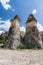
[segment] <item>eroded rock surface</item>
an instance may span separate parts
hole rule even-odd
[[[1,46],[5,48],[9,48],[16,49],[20,44],[20,27],[19,26],[20,20],[17,14],[14,18],[14,19],[11,20],[11,27],[9,28],[9,32],[7,37],[5,41],[3,46]]]

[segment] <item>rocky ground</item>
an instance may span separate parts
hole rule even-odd
[[[43,50],[11,50],[7,49],[7,50],[0,49],[0,65],[43,65]]]

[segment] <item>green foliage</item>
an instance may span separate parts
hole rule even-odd
[[[25,49],[25,47],[24,46],[20,44],[17,48],[18,49]]]
[[[1,34],[0,37],[0,44],[4,42],[4,38]]]
[[[39,44],[36,45],[38,46],[34,46],[31,42],[31,45],[30,43],[28,47],[26,47],[23,45],[18,45],[20,46],[16,48],[19,49],[41,49],[41,45]]]
[[[26,48],[29,49],[41,49],[41,45],[39,44],[35,44],[34,46],[34,42],[32,45],[32,43]]]
[[[40,49],[41,49],[41,45],[39,44],[37,48]]]

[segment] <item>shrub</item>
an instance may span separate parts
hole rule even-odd
[[[25,47],[21,44],[16,48],[19,49],[25,49]]]
[[[5,39],[4,38],[1,34],[0,36],[0,44],[4,42]]]

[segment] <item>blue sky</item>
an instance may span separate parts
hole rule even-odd
[[[9,20],[13,18],[16,14],[18,14],[21,20],[20,25],[20,29],[25,31],[25,23],[30,13],[31,14],[32,13],[36,18],[38,21],[37,26],[39,30],[39,31],[43,31],[43,0],[0,0],[0,33],[4,32],[9,30],[10,24]]]

